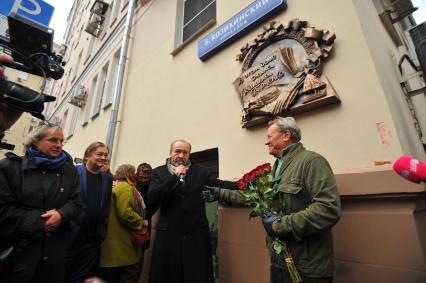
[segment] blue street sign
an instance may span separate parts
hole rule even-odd
[[[48,26],[52,17],[54,11],[54,7],[47,3],[41,0],[1,0],[0,10],[0,14],[7,16],[12,12],[14,12],[35,22],[43,25]]]
[[[198,42],[198,57],[203,61],[218,51],[226,45],[230,43],[249,30],[263,20],[286,8],[287,6],[287,0],[256,0],[224,23],[206,36]]]

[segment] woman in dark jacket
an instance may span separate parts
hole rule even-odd
[[[71,157],[62,150],[64,137],[61,129],[56,126],[45,126],[31,134],[26,144],[26,153],[22,158],[8,152],[7,157],[0,161],[0,242],[3,248],[13,247],[13,251],[9,254],[6,264],[2,264],[2,268],[0,276],[2,282],[45,282],[59,283],[63,281],[65,265],[65,256],[69,243],[69,223],[77,218],[79,210],[79,201],[78,197],[79,183],[78,174],[72,163]]]

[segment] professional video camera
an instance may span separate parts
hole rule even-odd
[[[42,113],[44,109],[44,102],[50,102],[55,100],[55,97],[43,93],[46,78],[60,79],[63,75],[64,71],[61,66],[63,57],[52,52],[53,38],[53,30],[49,28],[29,20],[13,12],[8,16],[9,34],[9,41],[0,37],[0,44],[6,49],[10,50],[11,54],[14,59],[14,63],[4,63],[3,65],[26,72],[44,77],[41,92],[35,91],[21,85],[0,78],[0,101],[7,103],[10,106],[18,110],[31,113],[35,117],[44,120]]]
[[[5,103],[12,108],[20,111],[27,112],[40,119],[44,120],[42,113],[44,109],[44,103],[54,101],[55,97],[43,93],[47,78],[60,79],[63,75],[64,71],[61,65],[63,65],[63,57],[52,52],[53,38],[54,30],[29,20],[13,12],[8,17],[9,39],[0,37],[0,44],[7,55],[8,50],[14,59],[13,63],[0,63],[6,66],[29,73],[44,77],[40,92],[31,89],[16,83],[0,78],[0,103]],[[9,145],[2,143],[0,138],[0,148],[11,149]]]

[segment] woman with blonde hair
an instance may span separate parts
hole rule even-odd
[[[145,209],[145,205],[142,197],[135,187],[136,179],[135,166],[128,164],[123,164],[118,167],[113,178],[116,182],[112,190],[112,194],[111,207],[109,215],[107,233],[106,238],[102,245],[100,260],[100,267],[102,267],[105,279],[110,283],[119,282],[138,282],[139,264],[141,256],[141,247],[134,245],[131,240],[132,232],[141,230],[143,225],[147,225],[147,221],[144,219]]]

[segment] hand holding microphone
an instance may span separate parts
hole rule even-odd
[[[188,167],[186,167],[184,162],[183,161],[179,161],[178,164],[180,165],[176,167],[176,171],[175,172],[176,174],[179,178],[181,183],[183,183],[185,182],[184,178],[185,180],[186,173],[188,169]]]
[[[414,158],[407,156],[403,156],[394,162],[393,166],[393,170],[397,173],[402,177],[412,182],[418,183],[422,182],[426,182],[426,163]]]

